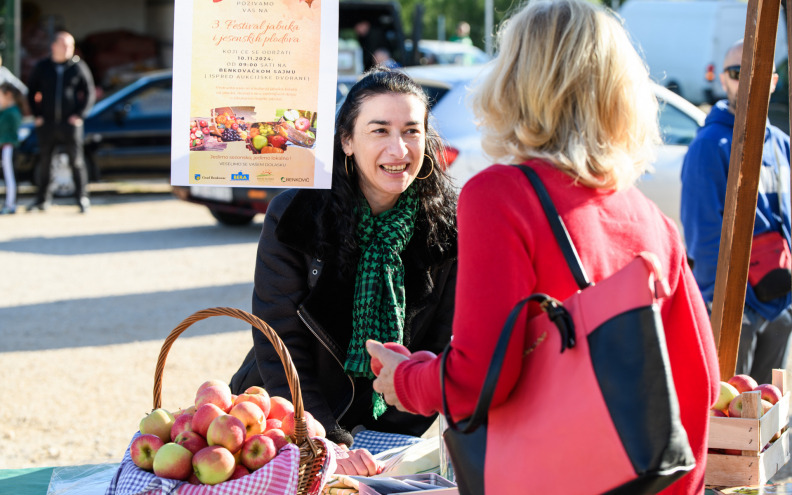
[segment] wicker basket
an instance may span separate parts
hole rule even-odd
[[[297,495],[306,495],[317,490],[317,485],[320,481],[323,467],[328,455],[325,445],[308,437],[308,433],[298,374],[287,349],[273,329],[265,322],[254,315],[238,309],[223,307],[216,307],[202,310],[197,312],[185,319],[175,328],[171,332],[164,342],[160,352],[156,367],[153,394],[153,405],[155,409],[161,407],[162,377],[166,359],[173,342],[192,324],[210,317],[224,315],[239,319],[248,323],[262,332],[273,345],[283,364],[292,396],[295,413],[295,442],[300,450],[300,454]]]

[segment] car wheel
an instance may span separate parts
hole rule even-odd
[[[69,197],[75,194],[76,187],[74,183],[71,169],[68,163],[68,154],[61,152],[57,152],[53,154],[51,161],[51,186],[54,197]],[[41,173],[41,167],[35,165],[34,178],[33,183],[38,187],[47,187],[42,184]]]
[[[248,225],[253,219],[255,215],[246,214],[230,213],[231,212],[217,210],[210,207],[209,209],[212,216],[224,225],[235,226],[241,226]]]

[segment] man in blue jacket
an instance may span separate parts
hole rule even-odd
[[[735,116],[738,84],[743,44],[741,40],[729,49],[724,60],[724,71],[719,76],[728,99],[716,102],[689,148],[684,160],[681,176],[682,185],[681,218],[689,257],[692,261],[693,272],[703,296],[710,308],[713,299]],[[792,299],[789,292],[770,301],[761,301],[750,282],[747,287],[736,372],[750,375],[760,383],[771,383],[772,368],[785,368],[792,325]],[[790,194],[789,137],[768,121],[766,125],[754,231],[754,236],[769,232],[777,232],[790,243]],[[772,74],[771,93],[775,88],[779,75]]]

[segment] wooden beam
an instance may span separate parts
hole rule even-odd
[[[775,43],[779,14],[780,0],[749,0],[748,5],[736,114],[728,177],[712,313],[712,325],[718,350],[721,377],[725,379],[734,375],[738,351],[752,237],[756,209],[759,176],[768,110]]]

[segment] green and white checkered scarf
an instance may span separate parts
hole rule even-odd
[[[357,268],[355,286],[353,310],[353,332],[347,352],[347,358],[344,366],[346,373],[354,377],[361,376],[375,378],[370,369],[370,358],[365,347],[366,340],[372,339],[382,342],[403,342],[405,307],[404,267],[399,256],[411,239],[418,208],[418,194],[410,187],[402,193],[394,208],[377,216],[373,215],[367,201],[363,197],[358,205],[359,221],[357,228],[357,240],[362,252]],[[384,413],[386,406],[381,396],[374,393],[374,418]]]

